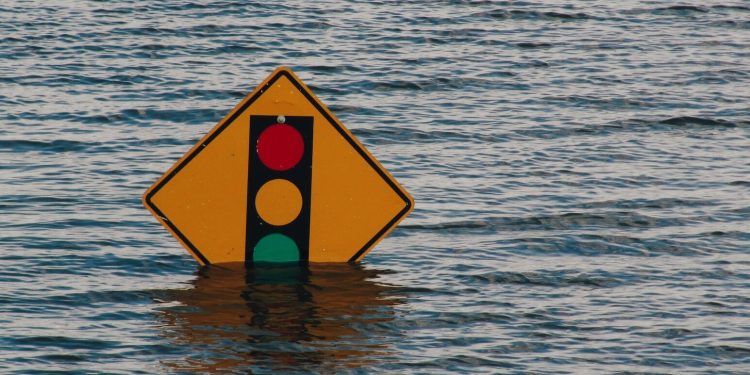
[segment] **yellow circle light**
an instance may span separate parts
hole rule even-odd
[[[287,180],[283,179],[275,179],[265,183],[258,191],[255,200],[256,209],[261,218],[269,224],[280,226],[285,225],[291,222],[299,215],[302,205],[302,197],[300,191],[294,184]]]

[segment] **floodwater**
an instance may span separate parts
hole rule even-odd
[[[745,1],[573,1],[238,2],[208,1],[10,1],[0,7],[0,372],[23,374],[73,370],[82,373],[371,373],[750,373],[750,4]],[[289,65],[414,196],[417,209],[360,264],[264,269],[249,272],[237,267],[200,267],[140,204],[143,191],[265,77],[279,65]]]

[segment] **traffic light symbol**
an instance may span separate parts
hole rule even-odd
[[[245,258],[247,263],[266,262],[295,262],[309,260],[310,202],[312,172],[313,116],[277,116],[251,115],[250,120],[250,143],[248,181],[248,202]]]

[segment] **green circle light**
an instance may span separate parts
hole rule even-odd
[[[275,233],[264,236],[255,246],[253,254],[253,262],[271,262],[275,263],[292,262],[297,262],[300,260],[300,256],[298,247],[294,240],[287,236],[276,233]]]

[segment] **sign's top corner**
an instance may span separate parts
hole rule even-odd
[[[277,67],[272,74],[272,75],[276,75],[280,73],[283,73],[294,74],[293,70],[290,67],[285,65],[280,65],[282,66]]]

